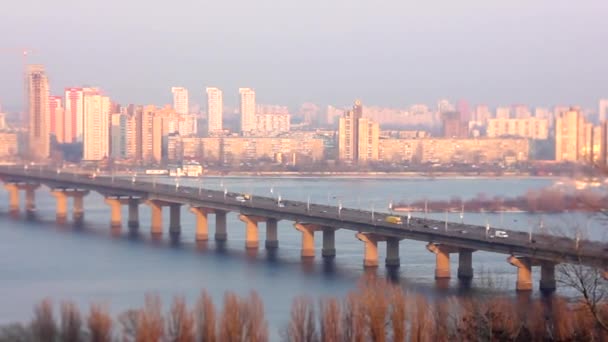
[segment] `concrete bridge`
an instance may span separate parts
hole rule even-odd
[[[76,226],[84,221],[83,197],[93,190],[102,194],[110,209],[110,226],[118,230],[122,225],[122,205],[128,206],[128,228],[137,229],[139,225],[139,205],[148,205],[151,210],[151,234],[158,236],[163,234],[162,207],[169,207],[169,233],[177,234],[181,233],[180,212],[181,205],[187,205],[196,218],[196,239],[203,242],[209,238],[208,225],[209,214],[215,217],[215,240],[224,241],[228,238],[226,215],[230,212],[237,212],[246,229],[245,249],[259,249],[258,225],[263,221],[266,225],[265,249],[273,249],[279,246],[277,224],[278,220],[290,220],[302,235],[301,254],[303,258],[315,257],[314,245],[315,232],[322,232],[323,246],[321,253],[324,258],[335,257],[335,230],[340,229],[353,230],[364,247],[364,267],[378,267],[378,242],[386,242],[386,267],[399,267],[401,263],[399,252],[399,240],[408,239],[428,242],[427,249],[436,255],[435,278],[440,279],[451,278],[450,255],[458,254],[457,278],[468,280],[473,277],[472,257],[475,251],[486,251],[506,254],[508,262],[517,268],[517,291],[528,291],[532,290],[532,266],[541,266],[540,291],[550,292],[556,289],[555,266],[560,263],[576,263],[608,270],[608,245],[604,243],[537,234],[533,237],[524,232],[505,230],[508,237],[498,237],[492,228],[452,222],[448,224],[437,220],[403,217],[400,223],[387,218],[389,214],[296,201],[284,200],[279,204],[275,198],[257,196],[246,199],[241,194],[221,191],[121,178],[72,173],[60,170],[22,166],[1,166],[0,177],[9,193],[9,211],[16,216],[20,211],[20,193],[25,191],[25,212],[29,217],[35,213],[35,191],[42,185],[48,186],[56,200],[56,220],[65,223],[68,219],[68,198],[73,197],[72,220]]]

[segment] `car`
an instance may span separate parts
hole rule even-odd
[[[241,202],[246,202],[246,199],[242,196],[236,196],[236,201]]]
[[[498,230],[495,232],[495,236],[501,238],[507,238],[509,237],[507,233],[507,232],[499,230]]]
[[[281,202],[279,202],[278,205],[278,207],[283,208],[285,207],[285,204]]]
[[[439,227],[435,226],[431,228],[434,230],[438,230],[438,228]]]
[[[467,234],[467,231],[465,230],[461,230],[460,233],[463,234]]]

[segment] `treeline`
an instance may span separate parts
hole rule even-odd
[[[385,341],[608,341],[608,331],[596,319],[588,307],[577,302],[569,303],[559,297],[522,303],[512,298],[471,298],[455,297],[430,300],[421,295],[405,292],[399,287],[376,279],[363,284],[343,298],[323,298],[316,302],[307,297],[298,297],[293,301],[290,317],[285,317],[286,324],[279,334],[284,341],[302,342]],[[204,292],[190,310],[182,298],[175,299],[167,313],[163,314],[160,299],[156,296],[147,296],[143,308],[136,310],[130,310],[118,316],[118,322],[114,322],[106,310],[96,304],[92,306],[87,316],[82,316],[75,304],[61,303],[59,323],[55,319],[51,302],[46,299],[35,308],[33,321],[27,326],[17,324],[4,327],[0,334],[1,341],[95,341],[136,341],[140,342],[173,341],[185,342],[196,341],[236,342],[241,341],[269,341],[269,335],[262,302],[255,292],[243,298],[228,292],[224,297],[221,310],[217,310],[208,293]],[[597,309],[603,315],[608,315],[608,307],[604,301]]]
[[[593,212],[608,209],[608,196],[603,195],[596,192],[588,191],[577,191],[573,193],[566,193],[560,190],[550,189],[530,190],[524,195],[513,198],[493,197],[489,197],[484,194],[478,194],[475,198],[468,200],[463,200],[458,197],[454,197],[448,200],[431,201],[419,200],[408,202],[401,202],[394,205],[394,209],[399,210],[403,210],[436,212],[453,211],[480,212],[495,212],[515,210],[536,213],[556,213],[568,211],[578,211]]]

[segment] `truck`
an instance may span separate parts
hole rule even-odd
[[[397,216],[388,216],[385,218],[385,222],[396,224],[402,224],[402,222],[401,217]]]

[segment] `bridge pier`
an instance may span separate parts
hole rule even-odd
[[[314,232],[318,230],[323,229],[318,225],[313,224],[297,223],[297,221],[294,225],[295,229],[302,233],[301,248],[301,258],[314,258],[315,254],[314,236]]]
[[[151,234],[155,236],[162,235],[162,204],[157,201],[148,201],[147,203],[151,210]]]
[[[472,265],[472,256],[473,250],[461,248],[459,252],[459,264],[457,272],[457,278],[464,280],[469,280],[473,278],[474,271]]]
[[[274,249],[278,248],[278,235],[277,226],[278,220],[274,218],[268,218],[266,221],[266,235],[265,248],[268,249]]]
[[[128,204],[128,228],[133,229],[135,229],[139,227],[139,205],[140,201],[138,199],[130,198],[129,197]]]
[[[17,184],[11,183],[7,183],[4,188],[8,191],[9,195],[9,213],[12,215],[18,215],[20,210],[20,199],[19,188]]]
[[[170,209],[170,221],[169,230],[170,234],[177,235],[181,233],[181,204],[178,204],[174,203],[169,205]]]
[[[378,267],[378,254],[377,247],[378,239],[375,235],[371,234],[363,233],[357,233],[356,236],[360,241],[364,242],[365,249],[364,252],[364,267]]]
[[[63,224],[67,222],[67,209],[68,211],[67,196],[64,190],[54,190],[50,193],[54,196],[56,200],[56,219],[57,223]]]
[[[323,240],[322,257],[327,258],[331,258],[335,257],[336,253],[335,244],[335,231],[336,229],[328,227],[324,227],[323,230]]]
[[[196,219],[196,233],[195,237],[196,241],[208,241],[208,214],[213,212],[213,210],[200,207],[193,207],[189,209],[195,215]]]
[[[450,246],[442,245],[441,244],[429,243],[426,247],[432,253],[436,254],[436,258],[435,279],[447,279],[451,278],[450,263],[450,253],[454,251]]]
[[[119,228],[122,226],[121,209],[121,200],[117,198],[106,198],[104,202],[110,206],[111,216],[111,228]]]
[[[258,228],[258,222],[265,221],[265,218],[240,214],[239,219],[246,224],[246,240],[245,245],[246,249],[256,249],[259,247]]]
[[[215,228],[215,237],[214,237],[216,241],[226,241],[227,239],[226,218],[227,212],[225,211],[215,210],[215,221],[216,219]]]
[[[386,239],[386,245],[387,250],[386,254],[385,265],[388,267],[400,267],[399,245],[400,241],[398,238],[391,237]]]
[[[71,194],[73,197],[73,210],[72,215],[74,224],[78,226],[82,225],[84,221],[84,196],[88,194],[88,191],[75,191]]]
[[[539,288],[541,292],[546,293],[551,293],[556,290],[555,267],[555,263],[547,261],[543,261],[540,265],[541,265],[541,277],[539,283]]]
[[[510,264],[518,268],[516,288],[517,291],[532,291],[532,281],[531,266],[532,264],[530,258],[524,257],[519,257],[511,256],[506,259]]]
[[[31,218],[35,215],[36,208],[35,201],[35,190],[40,186],[38,185],[26,185],[25,187],[25,191],[26,195],[25,202],[26,217]]]

